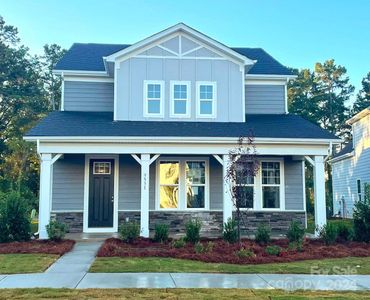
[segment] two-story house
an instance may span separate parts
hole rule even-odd
[[[364,201],[365,191],[364,187],[366,183],[370,184],[370,107],[360,112],[347,121],[347,124],[352,126],[352,141],[347,144],[344,148],[335,155],[331,161],[332,165],[333,207],[333,211],[334,215],[347,218],[352,218],[355,201]]]
[[[45,226],[52,217],[69,224],[72,232],[116,232],[120,223],[126,220],[136,220],[140,222],[142,236],[147,237],[156,223],[168,223],[172,233],[183,230],[185,221],[190,218],[198,218],[203,221],[203,228],[207,233],[219,232],[220,228],[233,214],[233,206],[230,194],[230,183],[225,179],[229,151],[237,146],[238,138],[253,132],[260,163],[259,174],[247,183],[254,196],[254,202],[245,204],[248,216],[248,225],[252,231],[259,222],[269,223],[274,231],[284,231],[293,218],[306,223],[304,159],[315,165],[315,189],[316,223],[321,226],[326,222],[324,174],[324,161],[330,143],[339,141],[335,136],[296,115],[289,115],[287,105],[287,82],[295,77],[288,69],[260,48],[231,48],[181,23],[151,36],[132,45],[74,44],[56,66],[54,71],[63,77],[61,111],[52,112],[25,136],[26,140],[37,142],[41,163],[40,211],[39,216],[40,238],[46,238]]]

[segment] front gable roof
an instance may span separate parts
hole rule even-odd
[[[105,63],[105,59],[131,52],[136,47],[141,46],[137,43],[133,45],[125,44],[107,44],[85,43],[75,43],[55,66],[53,70],[57,73],[66,72],[78,73],[76,72],[93,73],[101,73],[107,75]],[[184,28],[201,36],[203,42],[210,41],[220,49],[229,50],[228,54],[237,57],[245,59],[246,58],[255,63],[248,68],[248,75],[275,75],[290,76],[294,75],[291,70],[280,63],[261,48],[230,48],[210,38],[183,24],[179,24],[165,30],[172,30],[173,33],[180,28]],[[159,34],[164,34],[164,30],[156,35],[155,35],[138,43],[148,43],[148,39],[152,39]]]
[[[160,42],[164,42],[167,40],[169,40],[178,34],[185,34],[187,37],[192,38],[206,46],[210,47],[229,57],[234,59],[245,65],[253,65],[256,61],[250,59],[244,55],[239,53],[219,42],[196,30],[188,26],[183,23],[179,23],[151,36],[140,41],[130,46],[110,55],[105,58],[107,62],[113,62],[117,59],[137,53],[138,50],[143,49],[150,47],[154,44]],[[181,55],[181,49],[179,49],[180,53]]]

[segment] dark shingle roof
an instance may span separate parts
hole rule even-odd
[[[313,124],[299,116],[290,114],[284,115],[247,115],[247,122],[243,123],[209,122],[167,121],[112,121],[113,117],[112,113],[90,112],[72,112],[58,111],[51,113],[25,135],[28,136],[64,136],[69,137],[78,136],[103,137],[107,136],[114,137],[136,137],[140,136],[157,137],[234,137],[247,136],[252,131],[254,136],[258,138],[279,138],[338,139],[327,131]]]
[[[81,43],[75,43],[55,66],[54,70],[72,70],[95,71],[105,71],[103,60],[103,56],[108,56],[130,46],[126,44],[97,44],[89,43],[85,44]],[[261,48],[230,48],[233,50],[253,60],[257,60],[257,62],[247,74],[261,74],[284,75],[293,75],[290,69],[281,64]]]
[[[343,149],[342,149],[337,153],[333,155],[333,158],[336,158],[341,156],[352,152],[353,150],[353,143],[351,140],[349,143],[345,145]]]

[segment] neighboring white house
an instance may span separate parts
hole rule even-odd
[[[244,205],[249,215],[248,230],[254,230],[259,222],[269,223],[273,231],[285,231],[293,218],[305,223],[306,219],[304,159],[315,165],[315,221],[320,226],[326,223],[324,165],[330,144],[341,142],[337,137],[299,116],[288,113],[287,96],[287,82],[297,76],[260,48],[231,48],[181,23],[133,44],[74,44],[54,68],[54,72],[62,77],[61,111],[52,112],[36,126],[26,134],[25,139],[36,142],[41,159],[40,198],[40,238],[47,238],[45,227],[52,217],[69,224],[71,232],[117,232],[119,224],[128,219],[140,221],[141,235],[147,237],[157,223],[167,223],[173,233],[183,231],[185,222],[190,218],[202,219],[204,233],[220,233],[220,227],[234,214],[230,193],[230,183],[224,180],[227,169],[230,150],[236,147],[240,136],[248,136],[252,130],[260,164],[259,174],[246,183],[240,183],[248,192],[253,191],[254,201]]]
[[[352,132],[353,140],[332,158],[333,188],[333,214],[351,219],[355,202],[364,198],[364,183],[370,183],[370,107],[365,109],[346,122],[352,126]]]

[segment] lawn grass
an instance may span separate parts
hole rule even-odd
[[[0,274],[9,274],[28,273],[32,273],[43,272],[60,256],[51,254],[0,254]]]
[[[358,274],[370,274],[370,257],[354,257],[333,259],[311,260],[283,263],[262,264],[254,265],[244,265],[217,263],[208,263],[192,260],[152,257],[141,258],[133,257],[128,258],[114,257],[107,258],[105,257],[98,257],[95,261],[88,272],[116,273],[125,272],[168,272],[177,273],[181,272],[204,273],[257,273],[280,274],[310,274],[313,269],[327,270],[329,274],[337,274],[339,268],[343,268],[347,274],[354,270]]]
[[[370,299],[370,292],[345,292],[341,291],[337,292],[327,291],[303,291],[289,292],[278,290],[262,290],[240,289],[92,289],[84,290],[62,289],[6,289],[1,291],[0,296],[0,300],[11,299],[26,299],[30,300],[41,299],[68,299],[73,300],[96,299],[102,299],[106,300],[113,299],[183,299],[187,300],[208,299],[293,299]]]

